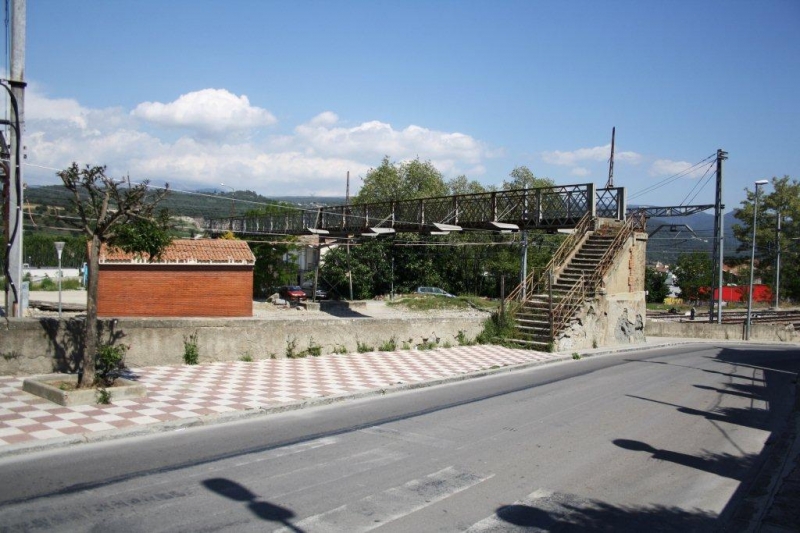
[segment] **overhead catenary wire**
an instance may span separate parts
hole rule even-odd
[[[689,205],[705,187],[709,182],[711,177],[715,176],[716,172],[709,174],[712,168],[714,168],[716,161],[712,161],[707,166],[702,176],[696,181],[694,185],[689,191],[683,201],[678,205]]]
[[[699,167],[711,160],[716,158],[716,153],[715,153],[708,156],[691,166],[664,179],[639,191],[632,193],[629,197],[629,199],[636,198],[665,186],[680,178],[688,175],[694,172]]]

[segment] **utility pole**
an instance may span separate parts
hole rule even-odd
[[[609,163],[609,174],[607,183],[605,188],[614,188],[613,175],[614,158],[615,144],[615,127],[612,127],[612,132],[611,151]]]
[[[779,309],[780,274],[781,246],[780,238],[781,226],[781,217],[780,208],[778,207],[776,211],[777,212],[776,235],[776,264],[775,287],[775,310]]]
[[[10,163],[8,169],[8,209],[6,213],[7,220],[6,281],[5,306],[7,316],[21,317],[23,312],[21,298],[23,274],[22,270],[23,258],[23,183],[20,158],[22,153],[21,137],[24,126],[24,84],[26,32],[26,0],[11,0],[11,26],[10,77],[9,82],[12,108],[10,135]]]
[[[723,234],[724,228],[723,221],[722,186],[723,166],[722,162],[728,158],[728,153],[718,148],[716,160],[716,181],[714,230],[712,260],[712,276],[709,313],[709,322],[714,322],[714,286],[716,283],[717,295],[717,323],[722,324],[723,282]]]

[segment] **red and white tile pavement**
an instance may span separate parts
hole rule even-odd
[[[132,368],[133,378],[147,386],[148,398],[133,400],[121,400],[109,405],[62,407],[22,391],[22,377],[0,376],[0,447],[104,431],[261,408],[268,408],[321,397],[356,393],[449,378],[491,368],[554,360],[556,354],[486,345],[436,349],[428,351],[376,352],[291,359],[260,360],[253,362],[230,362],[195,365]]]

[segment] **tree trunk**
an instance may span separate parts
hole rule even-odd
[[[82,372],[79,383],[79,388],[90,388],[94,386],[95,380],[95,361],[98,345],[98,329],[97,310],[99,267],[99,253],[101,242],[97,236],[93,236],[90,244],[88,265],[87,308],[85,326],[83,358],[78,370]]]

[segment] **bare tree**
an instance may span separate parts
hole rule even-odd
[[[151,260],[157,257],[170,242],[165,223],[165,214],[159,220],[155,214],[155,208],[168,192],[168,186],[153,192],[148,187],[148,180],[132,185],[129,179],[115,180],[106,176],[106,166],[99,166],[80,168],[75,162],[70,167],[58,173],[66,188],[73,193],[71,201],[78,215],[77,220],[66,219],[72,225],[82,230],[87,237],[89,249],[87,300],[87,313],[85,327],[83,356],[79,364],[79,388],[89,388],[95,385],[95,364],[98,347],[98,331],[97,308],[99,261],[100,248],[104,243],[117,244],[127,251],[148,253]]]

